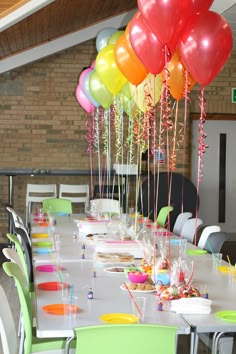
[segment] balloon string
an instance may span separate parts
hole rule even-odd
[[[187,111],[188,103],[190,99],[189,98],[189,86],[188,73],[186,69],[185,72],[185,77],[184,94],[183,92],[184,100],[184,122],[180,124],[180,128],[178,132],[178,136],[180,137],[179,142],[179,144],[183,144],[183,148],[182,165],[185,166],[186,158],[186,139],[184,139],[184,138],[186,134]],[[181,196],[182,194],[181,201],[181,213],[183,213],[184,209],[184,177],[183,175],[182,179]],[[182,229],[181,227],[180,236],[181,238],[182,236]]]
[[[87,152],[91,152],[93,148],[94,140],[95,142],[94,129],[94,124],[95,120],[94,115],[93,115],[89,117],[86,122],[87,132],[85,136],[86,141],[87,139],[88,144],[87,148]],[[95,114],[98,115],[99,110],[97,109],[96,108]]]
[[[171,171],[175,171],[176,169],[176,163],[177,155],[176,151],[177,151],[176,147],[177,143],[177,132],[178,114],[178,101],[176,101],[175,119],[174,121],[173,128],[173,136],[171,144],[170,159],[170,169]]]
[[[201,113],[200,114],[200,118],[198,128],[199,133],[198,144],[198,166],[197,187],[197,196],[199,196],[200,184],[201,181],[202,183],[203,172],[203,168],[204,164],[203,160],[203,156],[208,146],[205,142],[205,137],[206,139],[207,135],[204,130],[204,125],[206,120],[206,116],[205,109],[206,101],[204,95],[204,87],[202,87],[199,99],[199,104]],[[196,245],[197,239],[197,226],[196,224],[195,230],[194,241],[195,245]],[[197,198],[196,207],[196,220],[197,222],[198,208],[198,202],[199,198]]]
[[[123,116],[122,114],[122,118],[120,114],[118,99],[119,98],[115,97],[113,105],[114,107],[114,111],[115,115],[114,124],[116,140],[115,142],[116,150],[116,161],[119,161],[119,159],[122,155],[122,122]]]
[[[131,116],[129,116],[128,125],[128,132],[126,140],[126,145],[128,148],[128,160],[130,164],[134,163],[134,137],[133,133],[134,127],[134,118]]]
[[[109,127],[108,123],[109,111],[107,110],[105,110],[104,115],[103,122],[104,122],[102,134],[103,149],[103,153],[105,156],[108,152],[108,145],[109,129],[108,131]]]

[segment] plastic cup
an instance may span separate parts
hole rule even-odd
[[[135,297],[133,301],[133,299],[131,299],[132,309],[132,313],[137,317],[138,317],[139,322],[142,323],[144,320],[145,315],[146,299],[147,298],[143,297],[139,296],[141,297]]]
[[[77,315],[78,311],[78,298],[77,296],[73,296],[67,295],[68,296],[63,296],[64,312],[65,316],[69,316],[71,318],[75,317]]]
[[[62,297],[64,297],[69,296],[70,292],[70,275],[67,273],[66,273],[59,271],[58,278],[59,276],[59,280],[61,283],[61,287]]]
[[[235,288],[236,286],[236,268],[232,266],[229,266],[228,269],[228,282],[230,286],[230,287]]]
[[[217,269],[217,267],[221,266],[222,258],[222,253],[213,253],[212,256],[213,268],[216,269]]]

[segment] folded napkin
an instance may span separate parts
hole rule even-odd
[[[171,306],[170,310],[179,314],[207,314],[211,313],[211,306],[212,302],[211,300],[199,297],[194,297],[190,298],[183,298],[176,300],[172,300],[171,302]]]

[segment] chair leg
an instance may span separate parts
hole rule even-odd
[[[22,321],[24,320],[22,318],[21,325],[21,330],[20,339],[19,350],[19,354],[24,354],[24,341],[25,337],[23,336],[25,336],[24,331],[24,326]]]
[[[20,314],[18,326],[18,330],[17,332],[19,339],[21,335],[21,329],[22,331],[21,327],[22,329],[22,316],[20,312]]]

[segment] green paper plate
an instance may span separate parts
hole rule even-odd
[[[230,311],[220,311],[215,313],[215,315],[216,317],[221,319],[225,321],[232,322],[236,322],[236,311],[232,311],[228,310]]]
[[[34,247],[48,247],[52,246],[52,242],[50,241],[45,242],[47,241],[41,241],[43,242],[33,242],[32,245]]]
[[[200,249],[190,249],[186,250],[186,253],[189,255],[200,255],[208,253],[206,250]]]

